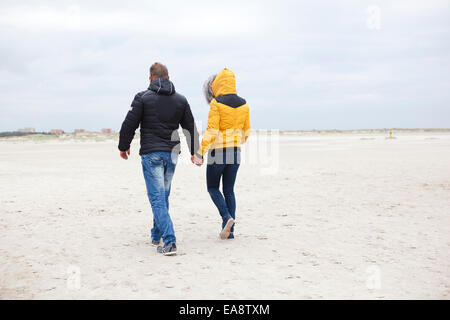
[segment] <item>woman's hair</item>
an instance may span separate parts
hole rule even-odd
[[[215,80],[216,76],[216,74],[212,75],[205,81],[205,82],[203,86],[203,92],[206,100],[208,104],[215,98],[213,93],[211,85],[214,80]]]

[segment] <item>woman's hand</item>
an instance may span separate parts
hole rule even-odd
[[[203,164],[204,160],[203,158],[200,158],[195,155],[192,155],[191,158],[191,162],[196,165],[199,166],[201,166]]]

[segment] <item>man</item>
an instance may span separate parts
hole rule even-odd
[[[180,142],[177,130],[179,125],[183,128],[191,155],[191,161],[197,165],[201,164],[198,160],[194,160],[194,154],[199,145],[198,140],[198,134],[190,107],[186,98],[175,91],[174,84],[170,81],[167,67],[160,63],[154,63],[150,69],[150,85],[148,89],[137,94],[134,99],[121,127],[119,144],[120,156],[126,160],[130,154],[130,145],[136,130],[140,124],[141,144],[140,152],[143,171],[147,192],[153,213],[153,227],[151,231],[152,245],[157,246],[157,252],[167,255],[175,255],[177,250],[175,233],[172,222],[168,211],[169,207],[169,198],[171,183],[180,150]],[[160,246],[161,239],[164,245]]]

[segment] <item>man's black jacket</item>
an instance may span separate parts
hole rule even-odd
[[[191,155],[194,154],[198,147],[198,134],[190,107],[186,99],[183,95],[176,93],[173,83],[169,79],[160,78],[151,82],[148,90],[136,94],[129,111],[121,127],[119,144],[118,146],[119,150],[124,151],[128,150],[137,128],[140,124],[141,146],[139,155],[157,151],[172,152],[179,152],[180,148],[180,141],[178,133],[179,124],[183,129]]]

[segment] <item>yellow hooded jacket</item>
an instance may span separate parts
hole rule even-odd
[[[236,91],[235,74],[230,70],[226,68],[218,73],[211,85],[213,93],[215,98],[210,103],[210,107],[207,128],[197,153],[202,156],[210,149],[234,147],[238,147],[247,140],[251,130],[249,115],[249,107],[243,98],[237,96]]]

